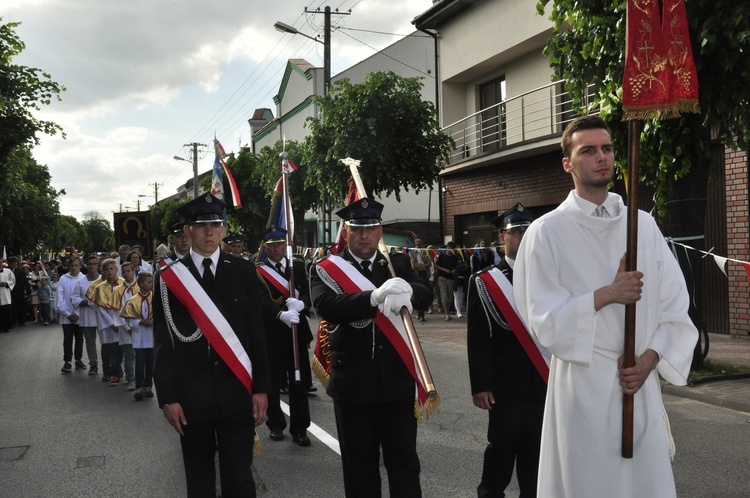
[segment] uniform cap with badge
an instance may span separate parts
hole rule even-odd
[[[351,203],[335,213],[349,226],[366,227],[381,225],[381,216],[384,205],[372,199],[367,198],[363,198]]]
[[[527,227],[534,221],[534,217],[531,212],[527,209],[519,202],[510,209],[493,220],[491,223],[500,229],[501,232],[507,232],[513,228],[522,227]]]
[[[183,232],[183,228],[186,224],[184,218],[180,217],[179,220],[173,223],[169,226],[169,230],[171,234],[176,234],[181,233]]]
[[[264,231],[261,235],[263,242],[267,243],[271,243],[286,242],[286,237],[288,231],[283,228],[277,227],[272,225]]]
[[[186,224],[196,224],[222,222],[224,221],[223,215],[225,208],[225,203],[213,195],[208,193],[190,201],[176,210],[185,220]]]
[[[229,233],[227,236],[222,239],[224,243],[228,244],[239,243],[244,243],[245,239],[244,235],[243,235],[239,233]]]

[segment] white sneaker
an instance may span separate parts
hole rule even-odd
[[[457,318],[462,318],[463,316],[463,314],[459,313],[456,314]]]
[[[135,383],[131,381],[132,382],[128,382],[127,386],[127,390],[130,391],[134,391],[136,390]]]

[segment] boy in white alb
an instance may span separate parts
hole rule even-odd
[[[119,310],[112,309],[111,304],[115,288],[125,280],[117,275],[118,268],[114,259],[104,259],[101,264],[101,272],[106,280],[95,287],[91,286],[86,296],[92,302],[97,305],[97,312],[99,335],[101,346],[102,367],[104,375],[102,381],[109,381],[112,386],[118,385],[120,376],[122,375],[119,358],[119,331],[115,322],[115,316],[119,315]]]
[[[128,300],[138,293],[138,285],[135,278],[135,269],[132,263],[126,262],[121,265],[120,270],[122,277],[125,280],[115,289],[110,305],[112,309],[117,311],[114,320],[118,328],[118,340],[124,363],[125,378],[128,391],[135,391],[136,388],[135,381],[133,343],[130,328],[120,314]]]
[[[85,261],[87,272],[84,278],[78,280],[78,284],[76,292],[71,296],[71,300],[74,307],[79,315],[79,319],[78,323],[85,342],[89,363],[89,375],[98,375],[97,335],[98,321],[97,315],[98,313],[97,306],[86,298],[87,293],[91,287],[94,287],[103,281],[98,271],[99,258],[95,256],[88,256]]]
[[[153,397],[152,385],[153,373],[153,359],[154,343],[152,309],[152,296],[153,278],[151,272],[141,271],[137,279],[138,293],[127,301],[120,315],[132,335],[132,346],[135,353],[135,388],[134,398],[139,401],[146,397]]]

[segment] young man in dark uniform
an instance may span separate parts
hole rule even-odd
[[[415,415],[415,382],[394,346],[373,320],[380,311],[386,316],[397,315],[403,306],[425,309],[431,303],[433,295],[429,284],[421,280],[411,267],[409,256],[401,253],[390,255],[397,277],[390,278],[386,258],[376,249],[383,233],[380,219],[383,205],[365,197],[337,212],[345,225],[343,231],[348,246],[340,258],[330,255],[328,263],[336,262],[353,274],[353,281],[365,277],[376,289],[347,293],[342,291],[324,268],[326,259],[317,263],[311,277],[311,297],[319,315],[330,324],[331,374],[327,392],[333,399],[343,467],[346,497],[381,497],[381,482],[379,467],[381,446],[391,496],[421,497],[420,464],[416,450],[417,422]]]
[[[214,457],[218,448],[222,496],[256,496],[251,467],[256,426],[265,421],[270,378],[266,353],[263,324],[257,319],[263,313],[255,268],[252,263],[229,255],[218,248],[224,233],[223,215],[224,203],[208,193],[181,207],[178,212],[186,219],[185,231],[189,232],[192,246],[189,254],[157,274],[154,304],[155,357],[154,378],[160,406],[166,419],[180,435],[189,497],[216,496]],[[201,305],[185,304],[174,294],[182,283],[194,299],[206,299]],[[227,338],[226,343],[238,347],[228,354],[216,335]],[[171,281],[167,299],[161,297],[160,287]],[[216,313],[204,322],[199,313],[208,314],[213,306]],[[251,364],[238,374],[239,365],[246,364],[246,354]],[[197,326],[194,317],[203,323],[202,329]]]
[[[287,425],[280,404],[280,390],[284,379],[290,379],[288,390],[290,411],[290,433],[295,443],[301,446],[307,446],[311,444],[306,432],[310,424],[310,417],[307,387],[310,383],[311,372],[307,347],[313,338],[307,317],[311,305],[308,281],[302,260],[290,261],[286,256],[286,230],[272,226],[261,234],[267,259],[259,264],[258,271],[261,292],[266,292],[270,299],[264,301],[264,319],[272,382],[272,388],[269,394],[268,419],[267,425],[271,432],[269,437],[277,442],[284,439],[283,431]],[[292,330],[293,323],[297,325],[297,339],[301,382],[295,382]],[[293,269],[294,285],[300,296],[285,296],[277,286],[288,288],[290,269]]]
[[[512,282],[515,258],[525,230],[535,218],[519,203],[492,222],[500,231],[499,239],[506,247],[505,256],[500,263],[472,276],[469,285],[467,331],[467,346],[472,394],[474,405],[489,412],[488,445],[485,451],[482,478],[477,490],[479,497],[491,497],[504,496],[504,491],[511,480],[515,464],[522,497],[535,497],[540,446],[541,431],[547,380],[542,378],[504,317],[488,294],[478,292],[478,281],[481,274],[496,267]]]

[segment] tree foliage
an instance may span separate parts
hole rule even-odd
[[[269,196],[270,192],[264,185],[262,176],[258,170],[258,157],[249,149],[242,149],[237,156],[227,158],[227,165],[236,181],[241,197],[242,206],[237,210],[232,205],[228,182],[224,179],[225,196],[227,200],[228,221],[228,230],[244,234],[247,241],[246,247],[252,251],[259,245],[260,235],[265,228],[270,206]]]
[[[309,184],[306,180],[310,169],[309,165],[303,161],[303,144],[292,141],[283,142],[279,141],[272,147],[264,147],[257,156],[257,172],[269,203],[269,208],[263,226],[267,226],[270,209],[270,204],[273,200],[274,190],[282,172],[280,154],[285,150],[289,155],[289,159],[297,165],[298,169],[287,177],[291,205],[295,220],[300,226],[307,209],[317,205],[320,197],[318,188]],[[301,232],[298,229],[296,235]]]
[[[746,83],[750,77],[750,3],[724,0],[688,0],[686,6],[692,47],[698,75],[701,115],[688,115],[679,119],[656,121],[646,119],[641,137],[640,162],[642,181],[656,185],[655,207],[659,216],[666,214],[665,203],[676,198],[705,197],[706,180],[710,172],[710,129],[714,129],[718,139],[731,146],[747,149],[750,138],[750,114],[746,111],[750,100],[750,88]],[[624,69],[626,0],[539,0],[536,11],[542,16],[546,6],[551,5],[551,19],[556,27],[544,50],[557,74],[555,78],[564,79],[577,109],[591,111],[601,110],[601,115],[612,128],[619,168],[624,169],[626,161],[627,127],[622,121],[621,83]],[[585,88],[592,83],[594,90],[587,103]]]
[[[30,150],[23,146],[17,146],[0,164],[0,205],[0,244],[4,244],[9,255],[31,253],[36,251],[36,244],[41,242],[47,247],[53,247],[54,229],[59,212],[58,197],[65,193],[55,191],[50,184],[51,179],[47,166],[38,164],[32,156]]]
[[[29,147],[38,143],[38,133],[44,133],[52,136],[63,129],[52,121],[39,120],[33,116],[32,111],[39,111],[42,105],[49,105],[53,99],[61,100],[58,95],[66,89],[50,79],[50,75],[39,69],[13,64],[13,58],[18,55],[25,49],[25,45],[16,34],[17,22],[3,23],[0,16],[0,131],[0,163],[3,163],[10,153],[18,146],[24,145]]]
[[[67,215],[61,215],[56,217],[53,228],[49,234],[48,245],[49,249],[54,253],[62,253],[67,247],[80,248],[86,247],[87,239],[81,225],[75,217]]]
[[[307,166],[305,188],[313,188],[317,193],[316,207],[322,204],[327,193],[336,192],[339,200],[344,199],[349,170],[338,161],[348,156],[361,161],[360,174],[369,195],[393,195],[400,201],[400,191],[412,189],[418,192],[433,185],[442,167],[448,160],[454,142],[440,130],[434,105],[421,99],[421,78],[406,78],[389,71],[370,73],[362,84],[352,84],[347,78],[336,81],[327,95],[315,97],[320,110],[320,116],[307,118],[311,133],[305,141],[302,164]]]
[[[108,220],[104,219],[97,211],[90,211],[83,214],[84,220],[80,225],[86,237],[85,246],[80,247],[86,251],[109,252],[116,249],[114,246],[114,233]]]
[[[0,236],[9,254],[30,254],[36,251],[36,246],[40,241],[47,247],[55,248],[59,241],[55,232],[58,225],[59,208],[58,199],[65,191],[55,191],[50,184],[51,179],[47,166],[38,164],[31,154],[31,149],[38,141],[38,133],[54,134],[62,130],[57,124],[35,118],[32,112],[39,111],[42,105],[49,105],[65,89],[51,80],[49,75],[38,69],[14,64],[12,60],[26,48],[15,31],[19,23],[3,23],[0,16],[0,186]]]
[[[155,245],[162,243],[168,246],[168,237],[170,234],[170,226],[178,221],[180,217],[177,213],[177,210],[184,202],[172,200],[163,200],[150,207],[150,219],[152,235]]]

